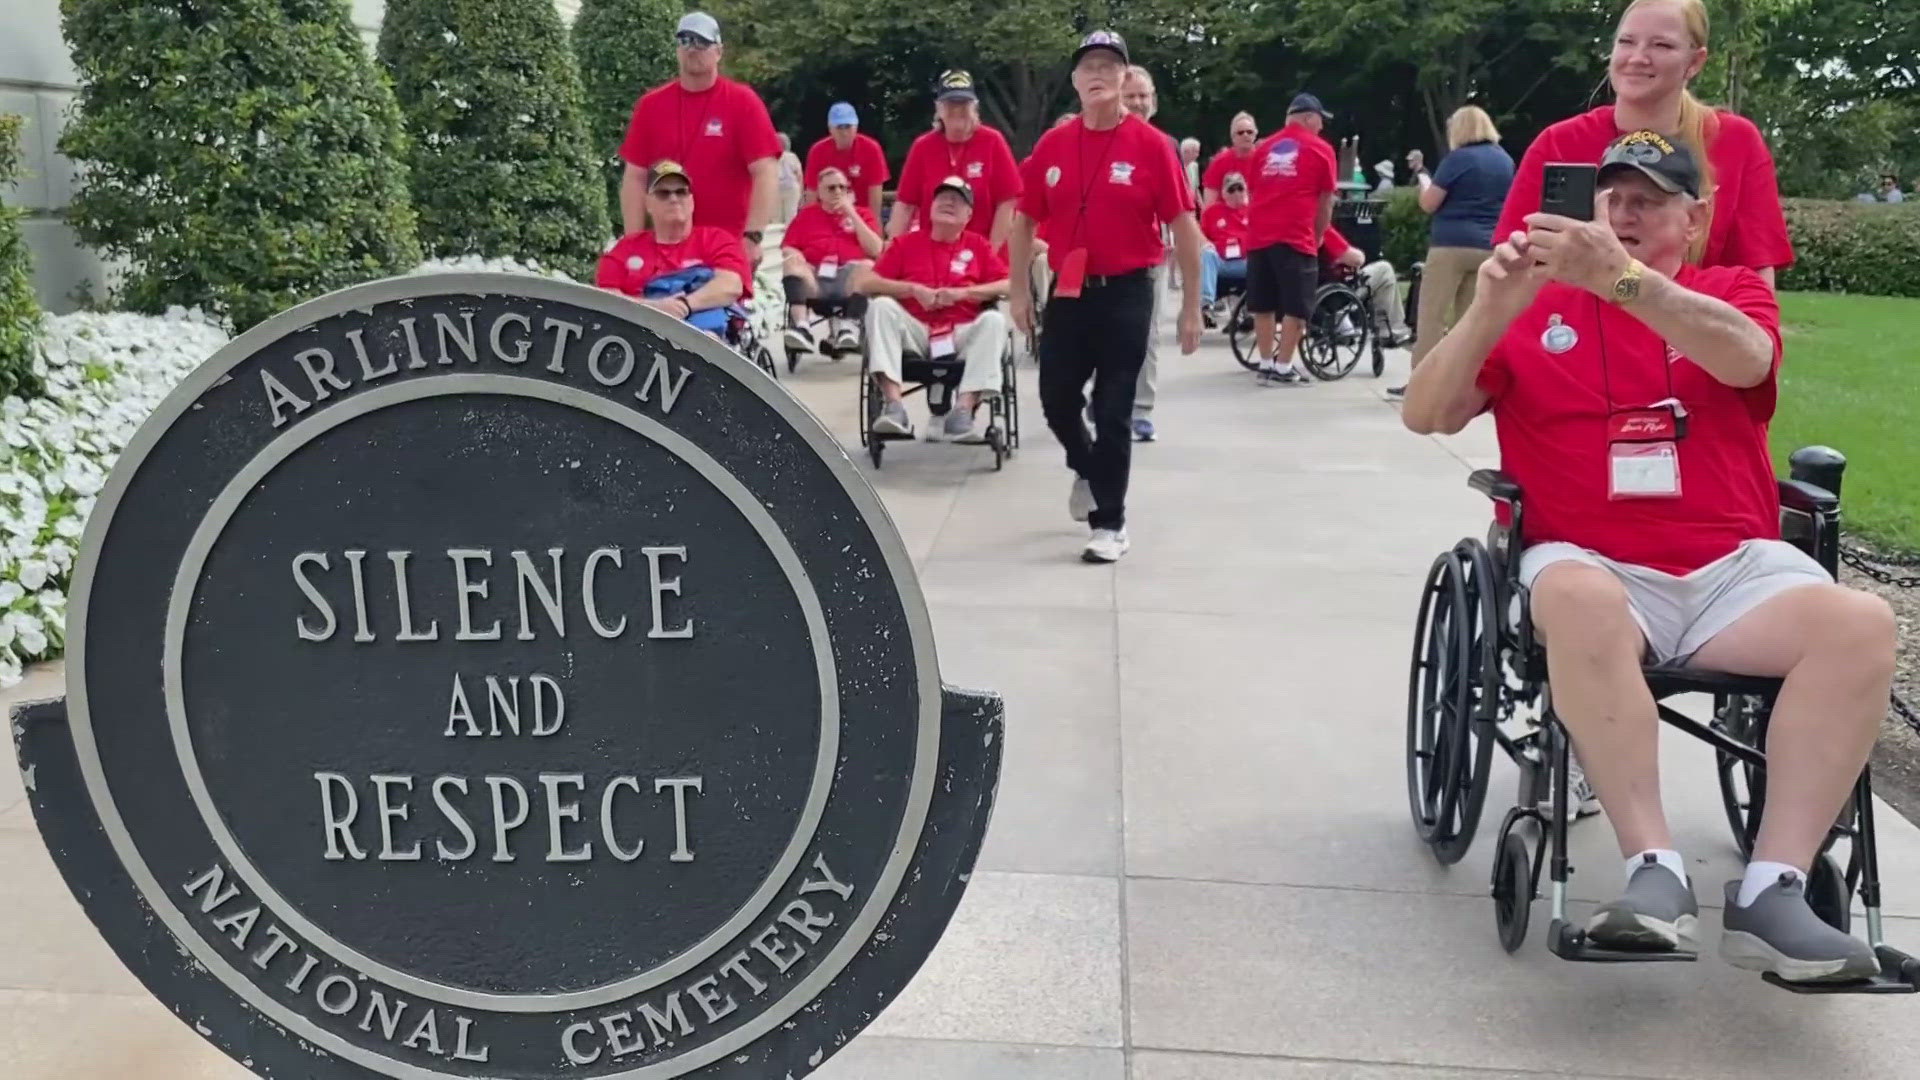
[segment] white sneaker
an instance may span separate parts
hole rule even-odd
[[[1071,518],[1078,523],[1088,521],[1096,504],[1089,482],[1084,478],[1076,477],[1070,495],[1069,506]]]
[[[1118,530],[1106,529],[1095,529],[1082,554],[1083,561],[1094,563],[1110,563],[1118,561],[1128,550],[1130,545],[1125,529]]]

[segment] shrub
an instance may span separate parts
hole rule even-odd
[[[240,329],[323,292],[402,271],[419,261],[414,219],[408,204],[400,117],[391,94],[340,0],[63,0],[63,30],[83,86],[60,149],[82,166],[82,183],[68,214],[80,238],[131,264],[117,303],[137,311],[159,312],[171,305],[207,308]]]
[[[619,184],[625,166],[618,153],[638,97],[677,75],[672,35],[684,9],[681,0],[582,0],[571,32],[584,88],[592,150],[606,175],[611,220],[616,229],[620,226]]]
[[[409,168],[422,245],[428,257],[513,257],[541,261],[584,276],[612,238],[583,119],[581,83],[553,0],[388,0],[378,47],[379,58],[393,79],[410,142]]]
[[[41,315],[33,283],[29,252],[19,223],[24,211],[0,204],[0,395],[38,396],[44,390],[33,370],[36,337]],[[18,145],[24,121],[19,115],[0,113],[0,188],[10,184],[19,174]]]
[[[1386,258],[1404,274],[1413,264],[1424,261],[1429,244],[1431,218],[1418,205],[1418,189],[1413,187],[1395,188],[1389,197],[1388,206],[1382,218],[1382,245]]]
[[[1872,295],[1920,297],[1920,206],[1791,199],[1785,201],[1789,234],[1796,251],[1796,264],[1780,276],[1779,285],[1783,290],[1838,292]]]

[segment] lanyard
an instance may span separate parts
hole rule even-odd
[[[1088,132],[1083,118],[1077,121],[1076,144],[1076,161],[1081,170],[1079,200],[1073,229],[1065,245],[1067,251],[1073,250],[1086,214],[1091,192],[1101,170],[1110,166],[1114,152],[1120,125],[1107,132],[1105,154],[1099,169],[1089,172],[1085,170],[1086,160],[1085,148]],[[1120,124],[1127,122],[1124,116]]]
[[[1610,369],[1603,319],[1604,311],[1598,296],[1592,298],[1595,310],[1595,324],[1600,349],[1604,396],[1608,414],[1612,415],[1619,409],[1611,392]],[[1673,385],[1671,349],[1662,337],[1663,359],[1662,368],[1665,379],[1666,392],[1665,401],[1677,403]]]
[[[714,86],[702,93],[702,105],[700,117],[695,128],[690,132],[684,123],[686,112],[686,100],[690,93],[682,86],[676,101],[676,109],[680,140],[679,153],[676,158],[684,167],[688,167],[691,147],[698,137],[698,132],[703,131],[710,117],[714,96],[718,92],[719,84],[717,79]]]

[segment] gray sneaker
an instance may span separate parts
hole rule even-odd
[[[882,412],[874,421],[871,429],[873,433],[883,435],[911,436],[912,426],[904,402],[892,402],[885,405]]]
[[[948,440],[959,443],[983,443],[986,437],[977,428],[971,411],[955,408],[947,414],[944,424],[944,435]]]
[[[1649,854],[1631,876],[1622,897],[1597,909],[1587,923],[1586,932],[1591,943],[1602,948],[1642,951],[1669,951],[1679,948],[1683,940],[1691,945],[1695,939],[1699,909],[1691,887]]]
[[[1731,881],[1726,884],[1721,955],[1730,965],[1747,970],[1773,973],[1789,982],[1844,982],[1870,978],[1881,970],[1871,945],[1826,923],[1812,910],[1805,897],[1805,879],[1783,872],[1779,881],[1763,890],[1748,908],[1736,905],[1741,881]]]
[[[1070,495],[1069,509],[1072,519],[1077,522],[1087,522],[1096,505],[1089,483],[1085,478],[1076,477]]]

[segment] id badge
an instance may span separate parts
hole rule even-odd
[[[1615,443],[1610,446],[1609,455],[1610,473],[1609,498],[1615,500],[1642,498],[1677,498],[1682,494],[1676,443],[1670,441],[1638,443]]]
[[[1063,259],[1055,277],[1054,295],[1058,297],[1076,298],[1080,297],[1086,274],[1087,252],[1085,248],[1076,248],[1068,253]]]
[[[820,264],[816,272],[818,277],[825,279],[832,279],[836,277],[840,266],[835,259],[827,259]]]
[[[1228,241],[1225,248],[1224,257],[1229,260],[1236,260],[1242,257],[1241,252],[1241,245],[1236,241]]]
[[[929,353],[931,359],[937,360],[950,358],[955,355],[955,333],[951,330],[943,330],[931,335]]]

